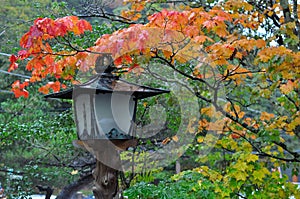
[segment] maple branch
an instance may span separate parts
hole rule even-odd
[[[292,152],[289,150],[287,148],[284,143],[278,143],[272,142],[277,145],[280,146],[285,150],[294,156],[294,158],[285,158],[277,156],[264,152],[259,148],[252,142],[244,135],[237,132],[236,132],[229,127],[227,126],[231,132],[232,131],[235,134],[239,135],[241,137],[247,141],[258,153],[258,155],[263,156],[264,156],[288,162],[300,162],[300,160],[298,159],[296,159],[300,157],[300,155],[296,152]],[[281,146],[282,144],[284,145],[283,147]]]
[[[230,103],[233,110],[235,114],[235,117],[238,118],[238,114],[236,108],[235,109],[234,104],[228,97],[227,99]]]
[[[51,162],[52,163],[41,161],[36,161],[32,164],[44,165],[42,166],[53,167],[66,167],[74,169],[79,168],[77,167],[75,168],[73,165],[69,164],[64,164],[60,163],[62,161],[59,161],[58,157],[56,155],[56,158],[55,158],[59,163],[55,163]]]
[[[264,13],[264,16],[271,19],[276,27],[280,28],[281,26],[280,21],[279,23],[280,19],[276,14],[274,11],[273,13],[270,17],[268,14],[268,12],[265,12],[268,8],[262,4],[256,1],[250,1],[248,2],[252,5],[256,5],[254,6],[262,13]],[[271,7],[274,5],[269,6]]]
[[[251,132],[256,133],[254,134],[258,134],[259,132],[259,130],[254,128],[255,127],[252,127],[245,123],[239,120],[239,118],[235,117],[228,113],[222,108],[217,104],[214,102],[212,102],[212,103],[216,109],[216,110],[221,112],[225,117],[227,117],[238,124],[239,124],[243,127]]]
[[[209,84],[209,83],[202,79],[189,75],[182,71],[176,68],[171,62],[172,61],[170,61],[163,57],[159,56],[157,52],[155,51],[151,51],[156,55],[152,58],[161,60],[163,61],[171,68],[175,71],[184,76],[192,80],[195,80],[200,82],[203,83],[209,87],[209,88],[214,89],[214,87]]]
[[[208,4],[207,4],[206,0],[194,1],[196,0],[170,0],[168,1],[169,0],[163,2],[163,3],[167,4],[173,4],[173,5],[177,4],[181,4],[190,6],[192,8],[197,8],[201,7],[205,9],[210,9],[213,7]],[[151,0],[150,5],[155,4],[162,4],[162,3],[161,1],[152,1]],[[158,11],[160,10],[155,9]]]
[[[62,54],[58,52],[56,53],[51,52],[50,54],[50,52],[42,51],[34,54],[38,54],[47,55],[60,56],[64,56],[62,57],[69,56],[74,56],[80,52],[82,51],[77,51],[71,54]]]
[[[236,99],[233,99],[229,97],[227,97],[225,98],[229,101],[232,100],[230,101],[235,102],[239,104],[243,107],[247,108],[257,103],[249,104],[245,104],[240,101]],[[257,111],[255,110],[250,110],[253,111]],[[258,102],[257,104],[259,104]]]
[[[137,23],[125,17],[104,11],[104,5],[100,6],[97,5],[97,4],[86,1],[82,6],[84,8],[83,12],[86,14],[77,14],[78,17],[84,18],[97,17],[110,20],[111,21],[119,22],[122,23],[130,25],[132,24],[136,24]]]
[[[149,68],[149,64],[148,63],[147,70],[147,71],[154,77],[162,81],[169,82],[177,83],[181,85],[186,88],[197,97],[207,102],[211,103],[211,100],[203,96],[198,92],[196,92],[186,84],[178,80],[172,79],[167,79],[167,78],[156,73],[150,70],[152,69]]]
[[[52,53],[45,52],[41,52],[39,53],[46,54],[47,54],[59,56],[73,56],[79,53],[80,52],[85,52],[93,54],[106,55],[110,53],[105,53],[101,52],[93,51],[86,49],[81,49],[77,48],[73,45],[72,44],[70,40],[65,37],[62,37],[62,38],[65,42],[65,43],[61,41],[60,42],[56,36],[55,39],[58,43],[59,43],[67,46],[77,52],[75,52],[71,54]]]
[[[217,91],[218,87],[214,87],[212,86],[202,79],[197,78],[187,74],[182,71],[178,69],[168,60],[163,57],[159,56],[157,52],[152,52],[156,55],[152,58],[157,58],[167,63],[167,65],[180,74],[192,80],[196,80],[206,84],[207,86],[215,91],[214,95],[214,99],[213,101],[209,99],[203,98],[198,92],[194,92],[197,97],[204,100],[209,103],[213,103],[212,104],[216,109],[216,110],[221,112],[224,116],[239,124],[246,129],[256,134],[258,134],[258,129],[256,129],[241,121],[240,121],[238,117],[235,117],[228,113],[222,108],[217,104]]]
[[[230,103],[234,111],[235,115],[235,117],[226,112],[222,109],[219,109],[218,110],[216,101],[213,102],[214,106],[215,106],[217,111],[219,111],[224,115],[240,125],[250,131],[256,134],[259,132],[258,129],[255,129],[252,127],[243,122],[239,121],[238,114],[235,108],[234,107],[233,103],[228,97],[228,100]],[[295,157],[292,159],[283,158],[271,155],[264,152],[263,152],[259,149],[253,144],[248,140],[246,140],[253,145],[253,147],[263,155],[282,160],[290,162],[300,162],[300,160],[298,159],[300,156],[297,152],[294,152],[288,149],[285,143],[273,141],[273,143],[281,147],[286,151]],[[245,137],[236,132],[235,133],[240,135],[241,137]],[[232,132],[234,132],[233,130],[229,128]]]
[[[295,157],[293,158],[296,159],[300,157],[300,154],[296,152],[292,151],[289,149],[288,148],[286,144],[282,142],[280,142],[274,141],[273,143],[277,145],[278,146],[279,146],[283,149]],[[300,162],[300,160],[296,161],[299,162]]]
[[[256,71],[251,71],[237,72],[237,73],[233,71],[235,73],[229,73],[228,77],[229,76],[237,75],[248,74],[263,73],[267,72],[266,71],[258,70]]]
[[[102,14],[98,14],[82,15],[77,15],[78,17],[83,18],[97,17],[110,20],[111,21],[120,22],[122,23],[131,25],[132,24],[136,24],[136,22],[132,21],[129,19],[116,15],[109,13],[104,13]],[[117,18],[112,18],[115,17]],[[120,18],[122,19],[117,19]]]
[[[287,162],[300,162],[300,160],[296,158],[298,158],[298,157],[290,158],[291,159],[287,158],[280,157],[264,152],[260,150],[258,151],[258,155],[263,156],[269,157],[275,159]],[[252,145],[251,142],[250,144]]]
[[[77,51],[76,54],[80,52],[87,52],[87,50],[85,49],[79,49],[72,45],[71,41],[65,37],[61,38],[67,43],[63,43],[63,42],[61,43],[70,47],[70,48],[76,51]],[[57,41],[59,42],[58,39]],[[96,55],[96,52],[95,53]]]
[[[94,158],[91,158],[90,160],[85,156],[80,156],[77,154],[76,156],[69,161],[67,162],[72,162],[68,164],[62,164],[60,159],[56,156],[56,158],[54,159],[58,160],[58,164],[57,162],[53,162],[45,161],[47,162],[40,161],[36,161],[33,163],[31,164],[36,164],[53,167],[66,167],[79,170],[85,170],[80,172],[90,172],[90,170],[92,170],[95,165],[96,162]],[[85,167],[87,169],[84,169]]]
[[[49,52],[43,51],[35,53],[34,54],[52,55],[57,56],[74,56],[79,53],[81,52],[85,52],[93,54],[105,55],[109,53],[106,53],[94,51],[89,50],[85,49],[79,49],[73,46],[70,42],[70,44],[63,43],[61,42],[59,43],[67,45],[71,48],[75,51],[76,52],[74,52],[70,54],[63,54],[59,52],[53,53],[52,51],[51,53]]]
[[[41,149],[47,152],[44,156],[47,157],[48,155],[52,155],[54,159],[58,162],[60,163],[58,164],[62,167],[66,167],[67,165],[61,161],[59,157],[52,152],[54,151],[50,149],[52,148],[47,148],[39,144],[34,144],[34,141],[33,140],[29,141],[25,139],[21,139],[24,141],[29,144],[32,148],[36,148]]]

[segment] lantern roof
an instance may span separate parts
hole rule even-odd
[[[120,93],[127,95],[133,95],[137,99],[141,99],[165,93],[169,93],[171,91],[162,89],[154,88],[133,83],[127,81],[109,73],[104,73],[96,75],[88,81],[82,84],[76,85],[72,88],[59,92],[51,94],[45,95],[46,98],[72,99],[75,92],[79,94],[81,93],[91,93],[93,92],[97,94],[100,93],[111,93],[115,92]]]

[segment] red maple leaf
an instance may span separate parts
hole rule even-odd
[[[9,72],[18,68],[18,64],[16,62],[18,58],[14,55],[11,55],[9,61],[10,59],[10,65],[8,69],[8,73]]]

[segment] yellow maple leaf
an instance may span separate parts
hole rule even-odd
[[[272,11],[268,11],[267,14],[269,16],[271,16],[275,13]]]
[[[179,139],[177,135],[176,135],[172,137],[172,141],[173,140],[176,142],[178,142]]]
[[[263,120],[269,121],[270,119],[275,117],[274,114],[265,112],[261,112],[261,116],[260,119]]]
[[[200,143],[204,142],[204,137],[203,136],[199,136],[197,139],[197,142]]]
[[[294,130],[300,123],[300,116],[297,117],[290,122],[287,126],[287,130],[290,131]]]
[[[253,6],[247,2],[243,2],[243,6],[246,11],[250,11],[253,10]]]
[[[258,160],[259,159],[257,155],[253,154],[251,154],[248,156],[247,157],[246,161],[249,162],[254,162]]]
[[[210,117],[214,114],[213,113],[212,107],[205,107],[207,108],[202,108],[201,110],[201,114],[204,114]]]
[[[239,161],[232,167],[238,170],[239,171],[246,171],[248,166],[246,166],[248,165],[244,162]]]

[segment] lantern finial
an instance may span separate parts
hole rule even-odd
[[[113,59],[111,55],[112,54],[102,54],[98,56],[95,63],[95,69],[98,74],[105,73],[110,74],[116,69],[114,65]]]

